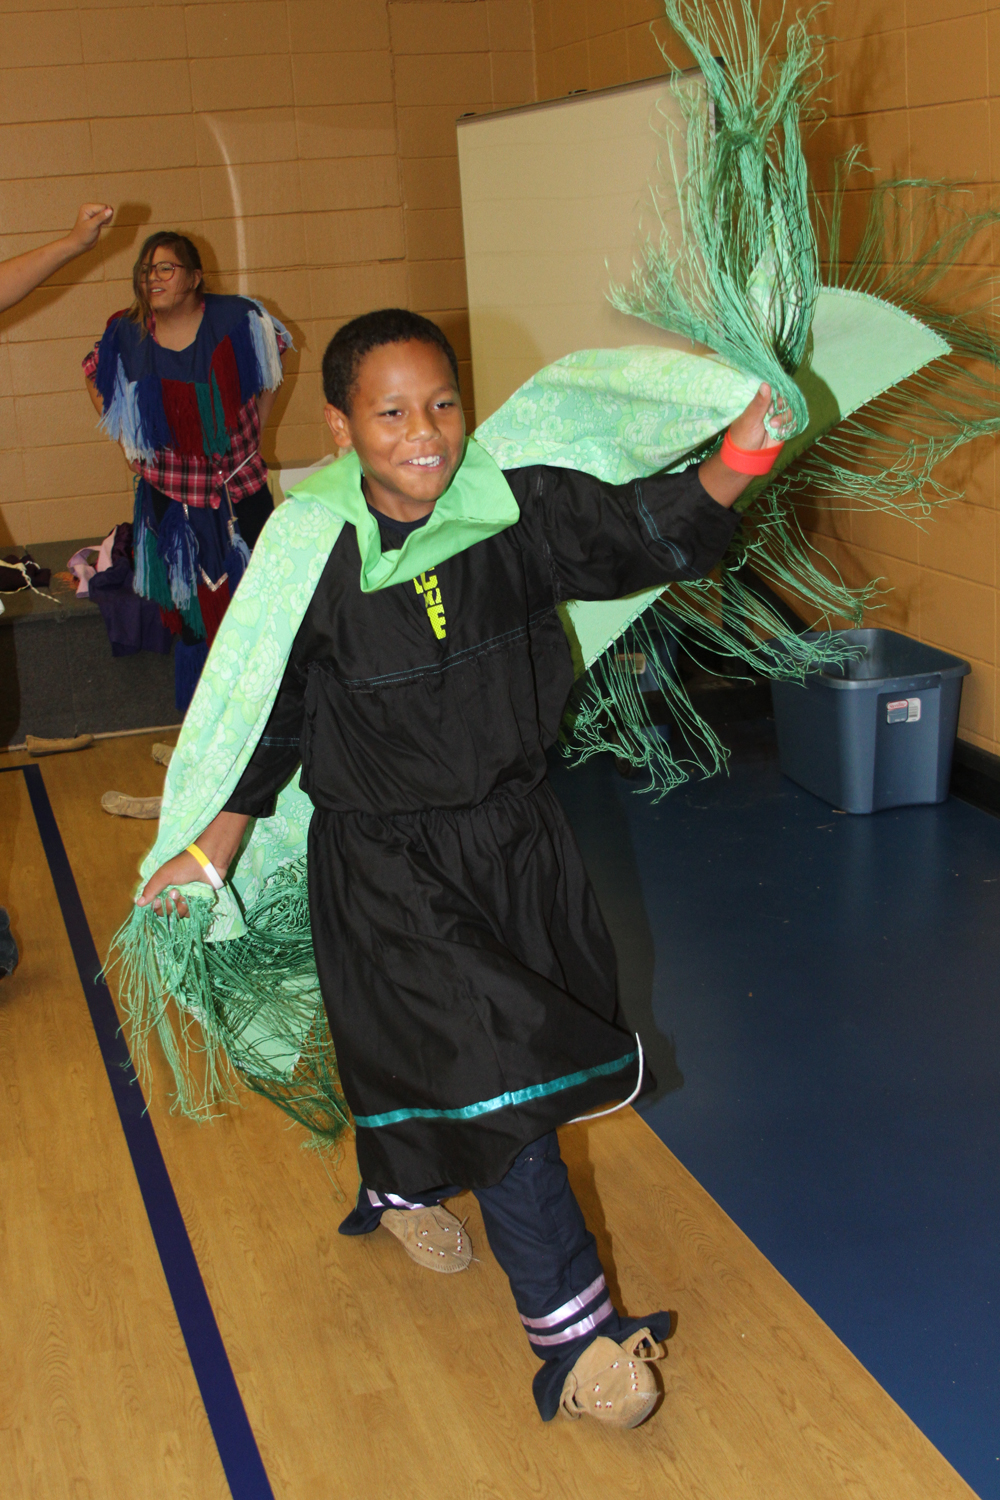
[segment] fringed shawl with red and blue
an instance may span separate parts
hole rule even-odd
[[[103,402],[102,429],[122,446],[129,460],[153,461],[157,450],[169,448],[178,452],[217,460],[230,450],[230,433],[236,426],[240,409],[250,397],[278,387],[283,379],[278,334],[292,344],[285,328],[257,301],[246,297],[205,294],[203,318],[193,345],[178,352],[163,347],[124,314],[115,314],[109,321],[99,346],[94,382]]]

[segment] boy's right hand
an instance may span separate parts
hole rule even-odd
[[[176,886],[198,881],[211,885],[202,865],[186,850],[161,866],[150,879],[136,900],[138,906],[152,905],[157,915],[162,915],[165,905],[182,917],[189,916],[187,902],[175,890]],[[236,855],[250,819],[248,815],[221,811],[196,840],[197,845],[212,862],[223,881]],[[168,899],[164,901],[159,899],[165,891]]]
[[[187,917],[189,913],[188,905],[176,890],[177,886],[198,881],[211,885],[203,868],[193,856],[185,851],[167,862],[156,871],[135,901],[136,906],[152,905],[156,915],[162,915],[164,904],[158,897],[166,890],[173,910],[181,917]]]

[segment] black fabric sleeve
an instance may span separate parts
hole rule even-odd
[[[286,669],[279,691],[260,739],[238,783],[223,810],[255,817],[271,817],[274,812],[278,792],[299,765],[304,705],[305,675],[292,659]]]
[[[595,600],[620,597],[674,580],[701,578],[721,560],[739,523],[739,515],[715,501],[701,485],[697,465],[675,474],[662,474],[614,486],[579,471],[544,466],[507,471],[505,476],[522,508],[522,523],[549,555],[562,599]]]

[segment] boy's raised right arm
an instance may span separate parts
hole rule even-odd
[[[709,573],[723,557],[740,521],[731,508],[750,482],[750,476],[727,465],[719,452],[700,464],[675,473],[660,473],[615,485],[578,470],[541,466],[519,471],[525,490],[522,515],[549,556],[561,599],[596,600],[618,598],[677,580],[697,579]],[[764,424],[772,404],[770,388],[764,384],[748,407],[729,427],[731,443],[749,453],[780,446]],[[791,419],[778,410],[776,425],[782,431]]]

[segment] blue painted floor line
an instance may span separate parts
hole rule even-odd
[[[227,1355],[157,1139],[108,988],[101,975],[101,965],[39,766],[4,767],[23,772],[40,836],[123,1131],[169,1289],[233,1500],[273,1500],[273,1493]]]
[[[657,804],[617,776],[609,759],[553,778],[574,825],[619,951],[623,1005],[655,1060],[659,1094],[639,1107],[651,1127],[985,1500],[1000,1500],[1000,820],[957,800],[857,817],[837,813],[781,776],[763,729],[735,749],[730,776],[691,784]]]

